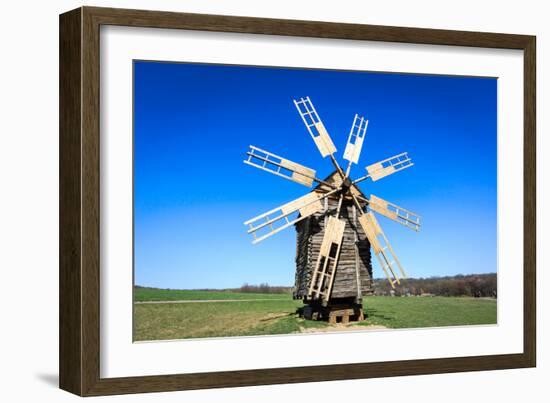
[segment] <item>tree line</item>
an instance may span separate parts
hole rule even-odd
[[[455,297],[460,296],[497,298],[497,277],[496,273],[483,274],[461,275],[440,277],[418,278],[413,278],[401,280],[401,285],[397,285],[394,291],[386,279],[375,279],[374,283],[375,295],[416,296],[450,296]]]
[[[253,293],[272,294],[287,293],[291,293],[294,287],[286,286],[272,286],[267,283],[261,283],[257,285],[247,284],[249,283],[245,283],[238,289],[230,289],[230,291],[236,291],[244,293]]]
[[[374,295],[385,296],[442,296],[457,297],[461,296],[476,297],[486,297],[497,298],[497,277],[496,273],[489,273],[487,274],[457,275],[453,276],[420,278],[413,278],[401,280],[401,284],[392,289],[386,278],[374,279]],[[240,287],[221,290],[219,289],[201,289],[205,291],[223,291],[234,292],[267,294],[292,293],[294,287],[290,286],[272,286],[267,283],[253,284],[245,283]],[[136,285],[136,288],[150,288],[148,287],[141,287]]]

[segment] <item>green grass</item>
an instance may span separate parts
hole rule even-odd
[[[367,320],[359,324],[363,326],[374,325],[380,325],[390,328],[410,328],[489,324],[496,324],[497,304],[495,299],[478,299],[465,297],[369,297],[364,300],[364,307],[367,314]]]
[[[170,303],[162,304],[134,304],[134,337],[136,341],[193,338],[285,334],[310,331],[314,328],[329,330],[335,327],[324,322],[306,321],[297,317],[296,310],[303,305],[301,301],[292,299],[289,294],[255,294],[212,291],[153,290],[147,294],[148,289],[138,289],[140,297],[139,301],[157,301],[163,298],[170,301],[179,300],[218,300],[259,299],[255,301]],[[358,323],[350,323],[350,327],[377,325],[393,328],[411,328],[487,324],[496,324],[496,300],[444,297],[425,298],[421,297],[369,297],[364,299],[364,307],[367,317],[365,321]]]
[[[295,317],[295,312],[302,302],[288,299],[281,301],[217,302],[197,303],[149,304],[138,304],[134,305],[135,340],[153,340],[187,338],[240,336],[270,334],[284,334],[299,331],[299,322]]]
[[[165,301],[188,300],[215,300],[238,299],[288,299],[292,296],[288,294],[273,294],[251,293],[245,293],[226,291],[183,290],[156,289],[154,288],[134,288],[134,301]]]

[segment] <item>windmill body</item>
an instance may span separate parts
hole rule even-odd
[[[335,158],[336,148],[310,99],[306,97],[293,101],[306,128],[323,158],[328,157],[336,170],[326,179],[317,179],[315,170],[251,145],[244,163],[308,187],[316,186],[310,193],[249,220],[245,223],[256,244],[291,226],[295,226],[297,234],[296,269],[294,297],[302,299],[308,305],[310,314],[314,311],[323,317],[330,307],[336,308],[330,313],[352,311],[355,317],[362,319],[361,303],[363,297],[373,293],[373,274],[371,262],[371,250],[393,289],[406,276],[401,264],[383,232],[373,211],[416,231],[420,229],[420,216],[373,195],[367,197],[357,185],[368,178],[374,182],[414,165],[406,152],[365,167],[367,174],[354,180],[350,175],[352,165],[358,163],[365,138],[368,121],[356,114],[354,118],[343,157],[348,163],[344,171]],[[352,308],[341,309],[343,303]]]
[[[340,211],[340,217],[345,223],[344,231],[330,297],[331,303],[361,303],[364,296],[373,295],[373,276],[370,244],[358,221],[359,213],[352,199],[348,197],[343,199]],[[339,197],[335,195],[323,199],[323,210],[312,215],[296,224],[296,268],[295,285],[293,295],[295,299],[302,299],[308,304],[311,299],[308,295],[312,277],[317,264],[317,260],[329,219],[328,211],[336,211],[339,201]],[[333,183],[338,180],[339,175],[335,170],[325,181]],[[360,202],[362,208],[366,208],[366,203]]]

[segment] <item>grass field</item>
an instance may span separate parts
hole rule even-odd
[[[245,299],[287,299],[291,297],[286,294],[275,294],[245,293],[226,291],[214,291],[192,290],[172,290],[166,289],[144,288],[134,288],[134,301],[142,302],[145,301],[155,301],[200,300],[222,300]]]
[[[296,309],[302,305],[301,301],[295,300],[288,294],[255,294],[218,291],[172,290],[158,290],[137,288],[134,297],[134,341],[192,338],[283,334],[304,332],[360,329],[365,326],[383,326],[389,328],[408,328],[492,324],[496,324],[496,300],[487,299],[440,297],[369,297],[364,299],[364,307],[367,317],[365,321],[346,325],[329,325],[325,322],[306,321],[295,316]],[[159,301],[179,301],[170,303],[156,303]]]

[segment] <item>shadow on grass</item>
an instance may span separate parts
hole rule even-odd
[[[267,322],[284,318],[295,317],[296,317],[296,313],[291,313],[286,313],[274,315],[260,319],[259,321],[262,322]]]
[[[378,309],[372,308],[364,308],[365,319],[370,320],[379,320],[383,322],[387,322],[395,320],[395,316],[394,315],[390,316],[387,315],[389,314],[394,314],[394,312],[389,311],[391,312],[385,311],[384,313],[380,313]]]

